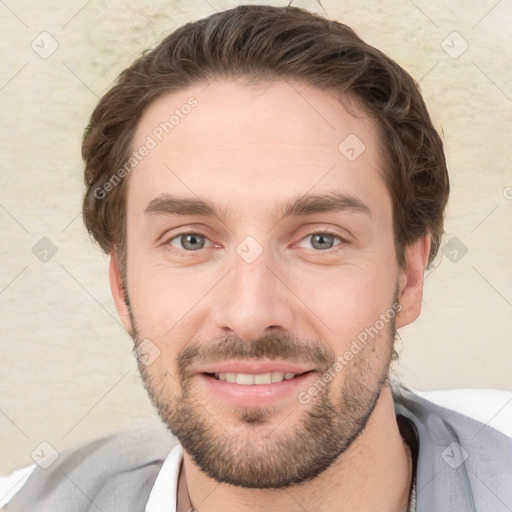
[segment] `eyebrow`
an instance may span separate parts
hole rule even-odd
[[[371,209],[359,199],[351,194],[330,192],[326,194],[308,194],[290,199],[274,212],[274,217],[279,220],[287,217],[312,215],[317,213],[336,212],[349,212],[362,213],[372,218]],[[144,210],[144,215],[170,215],[213,216],[221,218],[225,216],[225,211],[221,212],[211,203],[199,198],[186,198],[167,194],[163,194],[151,200]]]
[[[371,218],[372,216],[370,208],[358,198],[350,194],[344,193],[331,192],[319,195],[309,194],[287,201],[280,211],[280,218],[311,215],[318,213],[335,212],[348,212],[363,213]]]
[[[212,204],[198,198],[184,198],[167,194],[163,194],[150,201],[150,202],[144,210],[144,215],[187,215],[210,216],[217,216],[218,213]]]

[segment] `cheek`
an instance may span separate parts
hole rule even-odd
[[[128,290],[134,317],[139,336],[150,338],[159,344],[161,351],[177,351],[180,347],[176,344],[181,340],[193,339],[199,319],[202,314],[209,290],[215,285],[215,276],[205,269],[195,268],[174,268],[162,263],[152,263],[136,253],[130,262],[128,272]]]
[[[390,271],[385,272],[377,266],[361,265],[355,266],[348,266],[341,268],[332,268],[324,269],[320,272],[308,273],[296,280],[298,284],[297,294],[321,322],[323,336],[327,340],[331,340],[336,353],[342,353],[358,335],[374,325],[379,319],[381,314],[385,314],[391,307],[394,297],[396,279]],[[382,327],[380,321],[377,327]]]

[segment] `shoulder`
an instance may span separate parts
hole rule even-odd
[[[7,512],[27,510],[36,511],[54,510],[83,511],[88,510],[91,502],[106,512],[112,510],[122,510],[125,502],[132,504],[140,503],[143,509],[160,468],[174,446],[178,444],[177,440],[161,427],[146,426],[133,429],[127,429],[87,443],[59,454],[57,459],[50,467],[36,466],[24,485],[2,510]]]
[[[512,438],[512,391],[492,389],[481,389],[465,388],[463,389],[450,389],[436,390],[421,392],[416,392],[417,395],[446,409],[451,410],[480,422]]]
[[[417,413],[420,418],[426,419],[434,413],[449,422],[459,425],[463,428],[475,428],[488,430],[491,436],[494,432],[502,434],[507,437],[512,438],[512,392],[503,390],[489,389],[447,389],[427,391],[413,391],[401,385],[393,384],[393,393],[396,409],[405,408]]]
[[[396,413],[407,418],[416,431],[419,448],[417,463],[416,482],[418,490],[417,501],[418,510],[435,510],[441,512],[456,510],[509,511],[512,504],[512,446],[510,412],[512,397],[510,393],[490,390],[452,390],[418,394],[402,386],[393,386]]]

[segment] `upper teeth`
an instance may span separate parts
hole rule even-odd
[[[246,385],[263,384],[268,384],[276,382],[280,382],[283,380],[288,380],[293,378],[298,374],[286,372],[286,373],[276,371],[262,374],[252,375],[254,374],[232,373],[216,373],[214,374],[217,379],[229,382]]]

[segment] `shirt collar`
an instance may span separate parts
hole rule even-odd
[[[177,445],[172,450],[164,462],[158,474],[144,512],[176,512],[178,479],[183,456],[183,450],[181,445]]]

